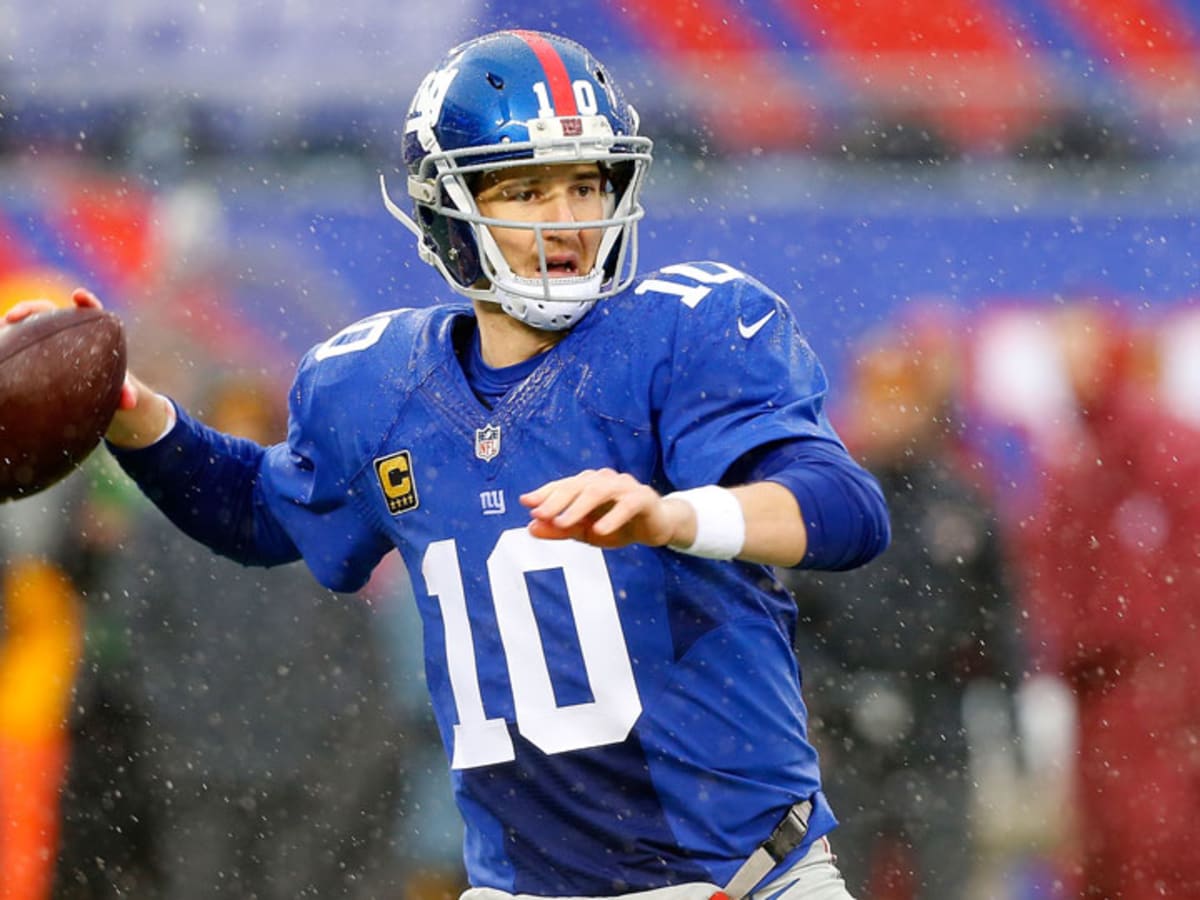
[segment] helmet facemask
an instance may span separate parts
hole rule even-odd
[[[600,299],[623,291],[634,279],[637,262],[637,223],[644,215],[639,196],[650,159],[650,140],[635,136],[614,136],[609,121],[603,116],[534,119],[526,124],[534,140],[432,152],[424,156],[416,173],[408,177],[408,189],[423,227],[399,210],[380,180],[388,210],[421,237],[421,257],[437,267],[450,286],[466,297],[499,303],[509,314],[538,328],[557,330],[572,326]],[[603,217],[593,220],[534,222],[486,217],[481,213],[471,186],[485,174],[533,164],[574,164],[590,162],[598,164],[608,192]],[[593,271],[570,277],[552,275],[547,264],[545,232],[598,229],[602,234]],[[515,274],[491,233],[490,226],[533,232],[538,250],[540,276],[529,278]]]

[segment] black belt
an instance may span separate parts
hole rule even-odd
[[[723,892],[729,900],[741,900],[773,869],[802,843],[808,831],[809,820],[813,809],[812,800],[804,800],[791,807],[769,836],[747,859],[725,887]]]

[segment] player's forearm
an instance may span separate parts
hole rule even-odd
[[[300,558],[295,546],[257,499],[256,486],[264,449],[253,442],[218,432],[179,412],[179,425],[163,440],[143,447],[123,448],[108,441],[117,461],[147,496],[179,529],[218,553],[247,565],[276,565]]]
[[[775,483],[762,481],[743,485],[733,489],[712,485],[668,494],[663,499],[664,518],[667,522],[668,546],[682,553],[717,559],[735,559],[775,566],[794,566],[804,557],[807,547],[807,533],[796,498],[787,488]]]
[[[734,488],[732,492],[741,505],[745,523],[745,544],[737,558],[744,561],[776,566],[789,567],[797,565],[807,553],[808,536],[797,500],[790,490],[775,482],[759,482]]]

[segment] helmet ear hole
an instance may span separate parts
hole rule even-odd
[[[417,214],[423,235],[423,243],[432,249],[443,262],[445,275],[456,289],[468,289],[475,285],[483,275],[476,240],[470,224],[463,220],[439,214],[431,208],[418,204]],[[444,197],[443,204],[453,207]]]
[[[449,229],[450,247],[448,254],[456,263],[460,283],[465,287],[472,287],[484,276],[480,263],[477,241],[470,225],[462,220],[453,220]]]

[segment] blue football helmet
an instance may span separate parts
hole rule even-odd
[[[623,291],[637,274],[637,222],[645,215],[639,197],[651,158],[651,140],[637,135],[638,118],[602,65],[582,46],[556,35],[516,30],[489,34],[456,47],[421,83],[409,111],[403,143],[408,193],[415,207],[411,217],[392,200],[381,175],[381,187],[387,209],[417,236],[420,258],[435,266],[454,290],[470,298],[498,302],[509,314],[536,327],[553,330],[569,328],[601,298]],[[605,218],[592,221],[531,223],[483,217],[470,187],[481,173],[533,163],[598,163],[606,184]],[[550,277],[543,232],[586,228],[604,229],[594,270],[576,277]],[[540,278],[519,277],[511,269],[486,226],[533,230],[541,263]]]

